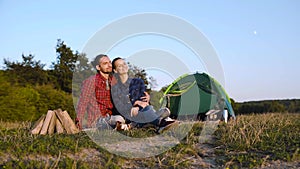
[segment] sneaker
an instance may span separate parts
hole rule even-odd
[[[119,122],[117,122],[115,129],[115,130],[120,131],[127,131],[131,129],[131,128],[130,124],[126,124]]]
[[[179,122],[175,120],[171,121],[162,120],[162,121],[159,126],[159,128],[157,132],[160,133],[164,132],[165,131],[178,124]]]
[[[167,108],[162,108],[160,109],[156,112],[158,116],[162,119],[164,119],[170,116],[170,110]]]
[[[166,121],[173,121],[175,120],[169,117],[167,117],[163,119]]]

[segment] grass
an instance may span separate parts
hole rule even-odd
[[[193,168],[210,168],[203,160],[204,149],[200,147],[199,139],[203,126],[202,122],[196,123],[188,134],[176,146],[161,154],[149,158],[131,159],[115,155],[107,151],[96,144],[83,132],[74,135],[60,134],[47,135],[43,136],[30,134],[31,122],[11,123],[0,121],[0,168]],[[240,168],[244,167],[249,168],[262,166],[271,161],[280,160],[287,162],[300,161],[300,155],[299,151],[300,143],[300,114],[280,113],[268,113],[270,114],[250,115],[244,115],[238,116],[236,121],[230,121],[228,124],[220,123],[218,129],[214,132],[216,141],[210,144],[217,157],[211,157],[217,162],[213,165],[223,168]],[[122,133],[127,136],[139,138],[155,136],[156,134],[152,128],[146,129],[137,129]]]
[[[226,158],[219,160],[227,166],[233,166],[237,168],[244,167],[248,167],[250,168],[263,165],[268,161],[273,160],[281,160],[289,162],[294,161],[300,161],[299,146],[300,148],[300,114],[280,113],[269,113],[271,114],[249,115],[240,115],[236,121],[231,121],[228,125],[222,124],[216,134],[218,142],[215,143],[223,147],[218,153]]]

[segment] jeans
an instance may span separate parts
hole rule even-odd
[[[103,129],[107,129],[114,128],[116,126],[117,122],[125,123],[125,119],[122,116],[118,115],[110,115],[112,116],[102,117],[97,120],[97,122],[96,127],[99,128]]]

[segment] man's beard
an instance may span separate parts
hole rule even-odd
[[[102,70],[102,73],[106,74],[110,74],[112,72],[103,72]]]
[[[113,71],[102,70],[101,72],[104,74],[111,74],[112,72]]]
[[[112,74],[112,71],[102,71],[103,74]]]

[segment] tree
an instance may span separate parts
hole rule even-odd
[[[166,85],[162,87],[159,91],[164,93],[167,89],[168,89],[169,85]]]
[[[90,76],[96,73],[94,71],[93,73],[93,68],[91,64],[89,64],[88,59],[85,54],[79,54],[77,60],[77,61],[75,65],[75,69],[73,75],[72,86],[72,90],[73,98],[79,99],[78,98],[79,96],[81,91],[80,90],[82,82]]]
[[[156,85],[157,87],[157,83],[155,79],[155,77],[154,79],[151,75],[149,78],[145,70],[140,68],[137,66],[133,65],[129,63],[128,64],[129,68],[129,72],[128,73],[130,77],[134,77],[143,79],[146,87],[147,91],[151,91]]]
[[[66,47],[68,46],[64,43],[65,42],[58,39],[56,47],[56,51],[57,55],[56,63],[52,62],[54,70],[53,71],[53,75],[55,76],[57,84],[57,88],[69,93],[73,92],[72,91],[72,82],[73,72],[75,71],[77,59],[79,55],[78,51],[74,54],[70,47]]]
[[[272,101],[271,104],[271,106],[269,110],[271,112],[284,112],[285,110],[285,108],[283,104],[279,103],[279,101]]]
[[[34,85],[39,84],[47,84],[49,81],[49,77],[47,71],[43,70],[45,64],[41,64],[40,60],[39,62],[34,60],[34,55],[30,54],[26,57],[23,53],[22,56],[23,61],[21,62],[15,61],[11,62],[7,59],[4,59],[5,68],[8,73],[9,73],[11,77],[10,79],[12,83],[17,83],[24,86],[28,84]]]
[[[232,98],[230,98],[230,101],[233,109],[237,114],[238,108],[239,110],[239,105],[237,104],[236,103],[234,99]]]

